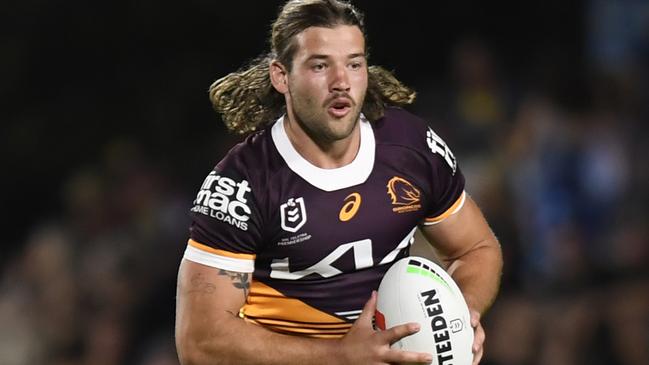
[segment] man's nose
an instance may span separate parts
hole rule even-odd
[[[332,75],[331,87],[332,91],[342,91],[346,92],[350,90],[349,77],[348,78],[347,68],[339,66],[334,69]]]

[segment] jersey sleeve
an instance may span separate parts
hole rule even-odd
[[[444,140],[435,133],[432,128],[427,127],[426,136],[426,149],[425,154],[429,168],[428,177],[430,183],[431,199],[432,201],[426,213],[426,217],[422,223],[425,225],[433,225],[441,222],[451,215],[459,211],[462,207],[466,198],[466,192],[464,191],[465,183],[464,177],[458,166],[456,159]]]
[[[237,168],[236,164],[229,163],[227,157],[208,175],[199,189],[190,212],[192,220],[190,228],[190,237],[184,255],[185,259],[205,265],[230,271],[250,273],[254,271],[254,262],[258,246],[261,241],[261,218],[255,196],[256,192],[250,178],[241,172],[244,168]]]

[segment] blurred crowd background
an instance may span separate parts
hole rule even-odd
[[[177,365],[173,340],[175,273],[187,240],[188,210],[202,179],[239,137],[227,133],[208,102],[208,84],[267,50],[267,33],[281,1],[89,1],[10,0],[3,3],[0,18],[0,159],[3,168],[0,255],[0,364],[105,365]],[[372,64],[382,64],[418,91],[418,102],[409,109],[427,119],[452,148],[468,181],[467,189],[482,208],[502,244],[506,260],[501,295],[485,318],[487,345],[483,365],[649,365],[649,2],[645,0],[612,0],[521,2],[514,4],[462,1],[432,5],[422,1],[376,2],[355,1],[366,13]]]

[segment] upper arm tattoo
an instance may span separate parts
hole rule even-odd
[[[218,274],[224,276],[228,276],[232,282],[232,284],[235,288],[243,290],[244,298],[247,298],[250,286],[249,277],[249,273],[244,273],[232,272],[220,269]]]
[[[195,273],[190,279],[190,287],[188,291],[190,293],[196,292],[206,294],[211,294],[215,292],[216,288],[214,284],[207,281],[202,273]]]
[[[190,277],[190,286],[187,291],[189,293],[212,294],[216,292],[216,285],[212,282],[208,281],[208,277],[201,273],[196,273]],[[248,296],[250,284],[249,281],[249,273],[244,273],[232,272],[220,269],[217,275],[226,276],[231,280],[232,284],[235,288],[243,290],[244,300]]]

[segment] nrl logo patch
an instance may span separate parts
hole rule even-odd
[[[300,198],[291,198],[285,203],[280,206],[281,226],[285,231],[296,233],[306,222],[307,217],[304,200],[301,196]]]

